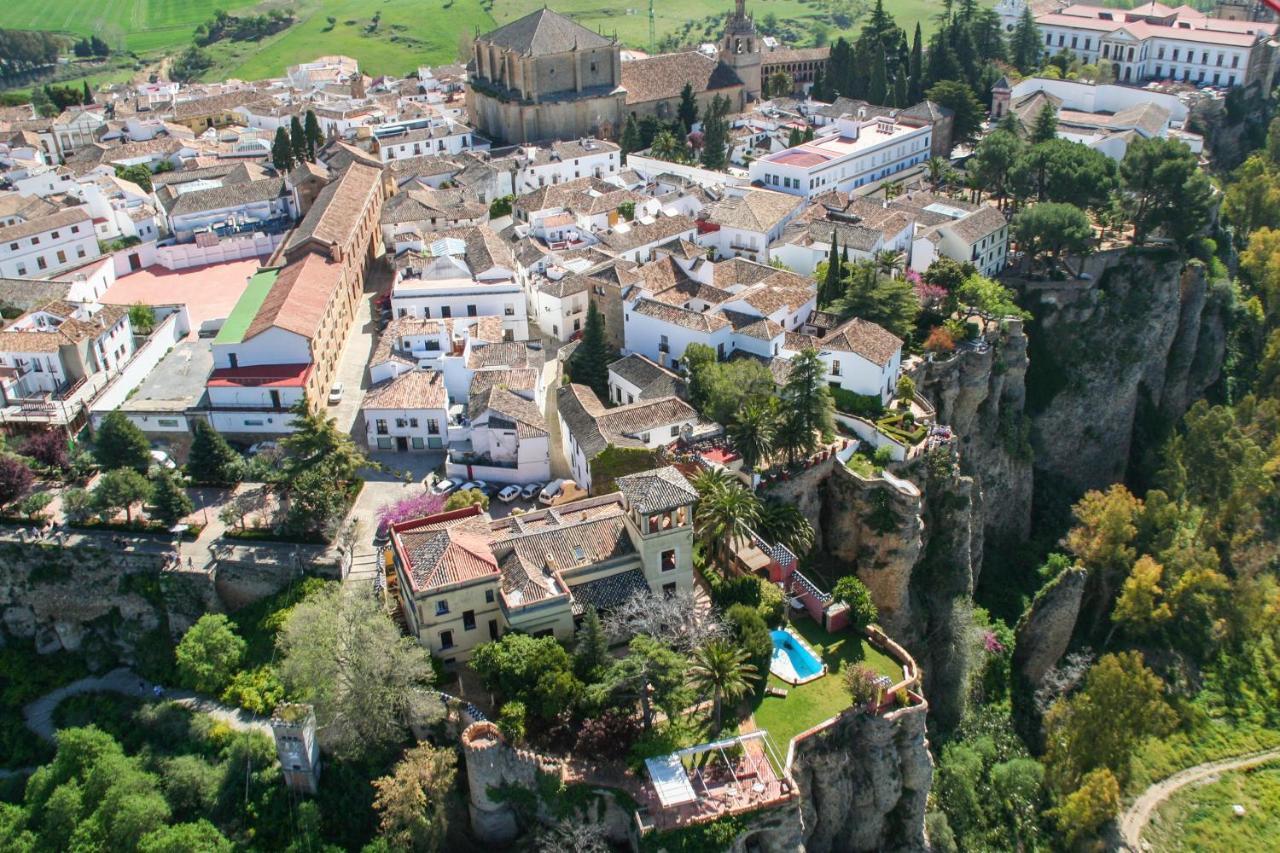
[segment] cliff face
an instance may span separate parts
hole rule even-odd
[[[1024,303],[1036,318],[1030,330],[1030,367],[1026,379],[1036,477],[1046,476],[1075,494],[1122,479],[1134,450],[1134,439],[1156,422],[1174,422],[1218,377],[1224,356],[1226,334],[1221,302],[1213,297],[1203,266],[1195,262],[1185,266],[1168,252],[1148,251],[1128,254],[1109,253],[1089,258],[1086,268],[1093,282],[1029,283],[1021,285]]]
[[[805,833],[804,849],[810,853],[833,851],[925,850],[924,815],[933,769],[926,736],[926,704],[876,716],[848,712],[832,726],[797,743],[793,773],[804,795],[802,805]]]

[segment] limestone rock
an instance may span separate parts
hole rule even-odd
[[[1072,567],[1065,570],[1041,591],[1016,628],[1013,666],[1031,685],[1038,685],[1047,671],[1056,665],[1068,647],[1078,615],[1088,575],[1087,571],[1080,567]]]
[[[35,614],[29,606],[20,605],[6,607],[3,612],[3,622],[5,631],[11,636],[18,638],[30,638],[34,636],[36,631],[36,621]]]

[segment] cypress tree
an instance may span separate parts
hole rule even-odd
[[[635,115],[633,114],[628,117],[620,142],[623,154],[627,154],[641,149],[642,145],[639,127]]]
[[[573,381],[592,388],[601,400],[608,400],[608,372],[609,352],[605,337],[604,320],[594,301],[589,303],[586,321],[582,337],[576,350],[570,360],[570,373]]]
[[[93,95],[88,83],[87,80],[83,82],[83,93],[82,104],[87,105],[94,103]]]
[[[272,147],[272,162],[277,171],[282,174],[289,172],[293,165],[293,151],[289,136],[284,127],[277,128]]]
[[[296,115],[291,118],[289,135],[293,160],[294,164],[299,164],[307,160],[307,142],[301,119]]]
[[[1043,51],[1041,47],[1040,35],[1028,4],[1024,8],[1021,16],[1010,39],[1010,53],[1012,64],[1025,74],[1029,74],[1039,68]]]
[[[307,159],[311,162],[315,162],[317,148],[324,146],[324,139],[316,116],[313,110],[308,110],[305,115],[304,129],[307,142]]]
[[[190,498],[173,473],[161,468],[154,479],[151,501],[156,516],[170,526],[175,525],[194,510],[194,506]]]
[[[826,274],[819,299],[819,308],[826,306],[839,296],[840,262],[838,253],[836,231],[833,225],[830,249]]]
[[[829,101],[830,99],[826,93],[826,88],[827,82],[822,68],[820,65],[815,72],[814,79],[809,92],[811,99],[818,101]]]
[[[904,108],[910,106],[909,95],[909,88],[907,67],[904,65],[899,65],[897,74],[895,74],[893,92],[893,106],[900,108]]]
[[[888,90],[886,60],[884,53],[879,41],[874,40],[868,50],[870,69],[866,98],[870,103],[881,106],[888,104]]]
[[[698,107],[691,83],[686,83],[681,92],[679,104],[677,108],[677,115],[683,127],[683,134],[688,134],[697,121],[698,115]]]
[[[918,103],[922,96],[924,87],[923,74],[924,70],[923,61],[922,33],[920,23],[917,22],[911,49],[909,67],[910,82],[908,96],[911,104]]]
[[[801,144],[803,140],[801,132],[799,128],[793,127],[790,131],[787,146],[789,148],[795,147]]]

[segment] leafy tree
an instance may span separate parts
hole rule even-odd
[[[668,130],[661,130],[654,137],[649,149],[650,155],[655,158],[672,162],[680,162],[684,160],[686,149],[684,144],[672,133]]]
[[[130,323],[135,333],[148,336],[155,326],[154,310],[148,305],[140,302],[130,306],[128,313]]]
[[[594,606],[587,605],[584,612],[582,622],[576,633],[573,660],[575,672],[579,679],[587,683],[596,681],[604,668],[611,662],[607,639],[602,622]]]
[[[192,822],[167,825],[156,829],[139,839],[137,847],[138,853],[187,853],[198,850],[204,853],[232,853],[234,846],[212,823],[203,818]]]
[[[323,146],[324,138],[314,111],[308,109],[305,114],[304,125],[304,133],[307,145],[306,152],[306,159],[310,162],[315,162],[317,150]]]
[[[757,668],[749,663],[747,652],[731,643],[721,640],[714,640],[702,648],[695,651],[690,662],[688,676],[691,687],[702,695],[711,693],[713,706],[713,735],[718,734],[722,727],[722,707],[724,702],[735,703],[748,693],[752,684],[761,678]]]
[[[695,94],[691,83],[686,83],[681,91],[679,103],[677,107],[677,114],[686,134],[693,130],[693,125],[697,123],[699,110]]]
[[[1087,774],[1082,778],[1079,788],[1066,796],[1061,805],[1053,810],[1053,815],[1067,845],[1073,847],[1082,840],[1100,837],[1102,827],[1119,813],[1121,803],[1119,782],[1114,774],[1108,768],[1099,768]]]
[[[9,454],[0,455],[0,504],[7,504],[17,499],[30,488],[34,480],[34,475],[26,462],[19,457]]]
[[[1090,670],[1081,691],[1053,704],[1045,718],[1045,754],[1046,778],[1053,789],[1064,796],[1084,785],[1088,774],[1099,769],[1107,769],[1119,780],[1127,779],[1130,757],[1143,738],[1168,734],[1177,722],[1176,714],[1164,699],[1164,682],[1144,666],[1142,656],[1137,651],[1104,655]]]
[[[1113,159],[1080,143],[1056,138],[1026,147],[1015,164],[1009,178],[1015,195],[1021,202],[1029,199],[1073,204],[1081,208],[1100,210],[1108,204],[1116,184],[1117,167]]]
[[[570,375],[574,382],[590,387],[602,401],[608,399],[608,365],[611,355],[606,341],[603,315],[599,311],[596,304],[593,300],[589,305],[582,337],[570,360]]]
[[[135,504],[148,501],[152,494],[151,483],[141,474],[131,468],[118,468],[105,472],[99,479],[92,492],[94,506],[105,518],[121,510],[125,511],[127,523],[132,523],[132,509]]]
[[[527,709],[523,702],[513,700],[504,703],[499,710],[497,725],[502,735],[513,745],[518,745],[524,742],[527,728]]]
[[[1137,555],[1134,544],[1138,531],[1137,523],[1144,504],[1120,484],[1115,484],[1107,492],[1091,491],[1085,494],[1072,510],[1076,524],[1068,533],[1064,543],[1089,573],[1090,596],[1094,612],[1101,614],[1110,604],[1113,592],[1132,566]]]
[[[834,403],[825,376],[825,368],[815,348],[806,348],[792,358],[787,380],[780,394],[786,417],[786,431],[789,435],[789,453],[793,459],[816,449],[820,440],[834,433]]]
[[[971,141],[981,127],[984,113],[982,106],[975,97],[972,90],[967,84],[951,79],[943,79],[931,87],[926,94],[927,99],[953,111],[952,145]]]
[[[485,689],[506,699],[523,702],[534,719],[547,722],[575,704],[582,694],[583,685],[574,674],[573,659],[553,637],[546,636],[537,638],[510,632],[497,641],[486,643],[476,649],[470,663],[471,667],[480,677]]]
[[[838,579],[832,590],[833,599],[849,606],[850,626],[856,632],[860,632],[877,619],[878,613],[869,589],[856,575],[847,575]]]
[[[329,585],[307,596],[290,610],[277,637],[280,677],[292,696],[315,706],[320,735],[337,756],[356,758],[369,755],[404,741],[410,720],[422,718],[414,706],[420,701],[421,689],[432,684],[434,673],[427,651],[413,638],[405,637],[373,597],[345,593],[338,584]]]
[[[149,443],[144,433],[120,411],[116,410],[106,414],[97,428],[94,440],[94,454],[102,469],[129,468],[141,474],[146,474],[152,463]]]
[[[1010,191],[1011,175],[1019,157],[1025,149],[1025,145],[1017,135],[1006,130],[997,129],[983,138],[976,147],[968,168],[977,175],[988,192],[998,200],[1002,209],[1006,198]]]
[[[1014,219],[1013,230],[1020,248],[1033,260],[1046,252],[1059,260],[1064,253],[1082,254],[1088,250],[1093,236],[1092,226],[1087,215],[1075,205],[1051,202],[1042,202],[1022,209]]]
[[[1037,115],[1030,132],[1030,142],[1034,144],[1050,141],[1056,138],[1058,125],[1057,114],[1052,104],[1046,102]]]
[[[230,485],[240,482],[245,472],[244,461],[219,433],[203,420],[196,420],[194,434],[186,468],[187,472],[194,482],[201,484]]]
[[[1242,247],[1246,245],[1251,234],[1268,223],[1280,222],[1280,176],[1275,175],[1273,162],[1265,154],[1253,154],[1237,169],[1224,193],[1222,211],[1224,218],[1234,226],[1236,244]]]
[[[53,502],[53,496],[47,492],[34,492],[19,501],[16,508],[22,515],[33,522],[40,519],[44,511]]]
[[[436,747],[428,743],[420,743],[407,751],[389,775],[373,780],[372,784],[377,792],[373,807],[379,814],[380,835],[394,849],[426,852],[440,850],[447,828],[447,798],[453,786],[457,771],[457,755],[452,749]]]
[[[458,490],[451,494],[445,502],[443,511],[447,512],[468,507],[473,505],[478,506],[483,510],[488,508],[489,502],[488,496],[478,489]]]
[[[263,716],[270,715],[285,698],[285,689],[273,666],[265,665],[248,670],[242,670],[236,673],[221,695],[221,700],[225,703],[236,705],[250,712]]]
[[[117,166],[115,171],[118,178],[132,182],[144,191],[149,193],[153,191],[152,173],[146,165],[139,164],[131,166]]]
[[[655,705],[671,716],[683,709],[686,704],[685,678],[688,662],[685,657],[654,637],[643,634],[633,637],[628,646],[629,653],[611,668],[600,685],[593,687],[592,692],[598,703],[605,707],[621,702],[639,705],[643,730],[649,732],[653,725]]]
[[[742,457],[744,467],[748,472],[753,471],[772,453],[778,420],[778,413],[774,401],[753,401],[740,411],[736,421],[730,427],[728,431],[735,448]]]
[[[1026,319],[1031,316],[1015,303],[1012,290],[989,278],[975,274],[967,278],[956,291],[955,296],[966,309],[988,320],[1001,320],[1007,318],[1019,318]]]
[[[880,700],[882,691],[879,681],[879,674],[872,668],[864,664],[855,664],[846,668],[844,675],[845,686],[850,695],[852,703],[856,706],[864,706]]]
[[[198,692],[213,696],[219,695],[237,672],[246,650],[246,644],[225,614],[204,614],[190,627],[174,650],[179,674],[184,684]]]
[[[1035,840],[1039,834],[1038,825],[1042,802],[1042,788],[1045,768],[1037,761],[1028,757],[1019,757],[993,765],[989,772],[990,787],[995,795],[999,813],[998,822],[1009,828],[1014,836],[1016,849],[1035,849]]]
[[[773,375],[765,364],[755,359],[738,359],[722,362],[717,361],[715,351],[703,344],[689,344],[684,353],[684,367],[688,374],[690,402],[703,416],[721,423],[732,423],[738,413],[753,403],[767,403],[773,396],[776,387]]]
[[[279,173],[283,174],[289,172],[294,164],[293,148],[289,134],[285,127],[281,126],[276,131],[271,151],[272,164]]]
[[[173,473],[164,469],[158,469],[152,481],[151,503],[153,507],[155,517],[171,527],[177,524],[194,511],[194,505],[182,484]]]
[[[69,449],[67,437],[61,430],[51,429],[33,434],[22,447],[22,453],[48,469],[63,473],[69,466]]]
[[[773,651],[772,637],[768,626],[757,609],[746,604],[734,604],[725,613],[725,622],[733,641],[746,654],[746,662],[751,665],[756,673],[768,673]],[[762,687],[765,682],[759,681],[756,687]]]
[[[1213,190],[1207,177],[1199,170],[1197,158],[1184,143],[1176,139],[1144,138],[1135,140],[1128,148],[1119,170],[1122,185],[1130,198],[1135,243],[1142,244],[1152,231],[1162,229],[1176,243],[1184,241],[1200,229],[1212,205]]]

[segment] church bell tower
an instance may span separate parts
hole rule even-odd
[[[745,86],[745,93],[749,100],[758,98],[762,90],[762,65],[761,42],[752,17],[745,11],[745,0],[735,0],[735,10],[728,17],[720,48],[720,58],[727,65],[733,68]]]

